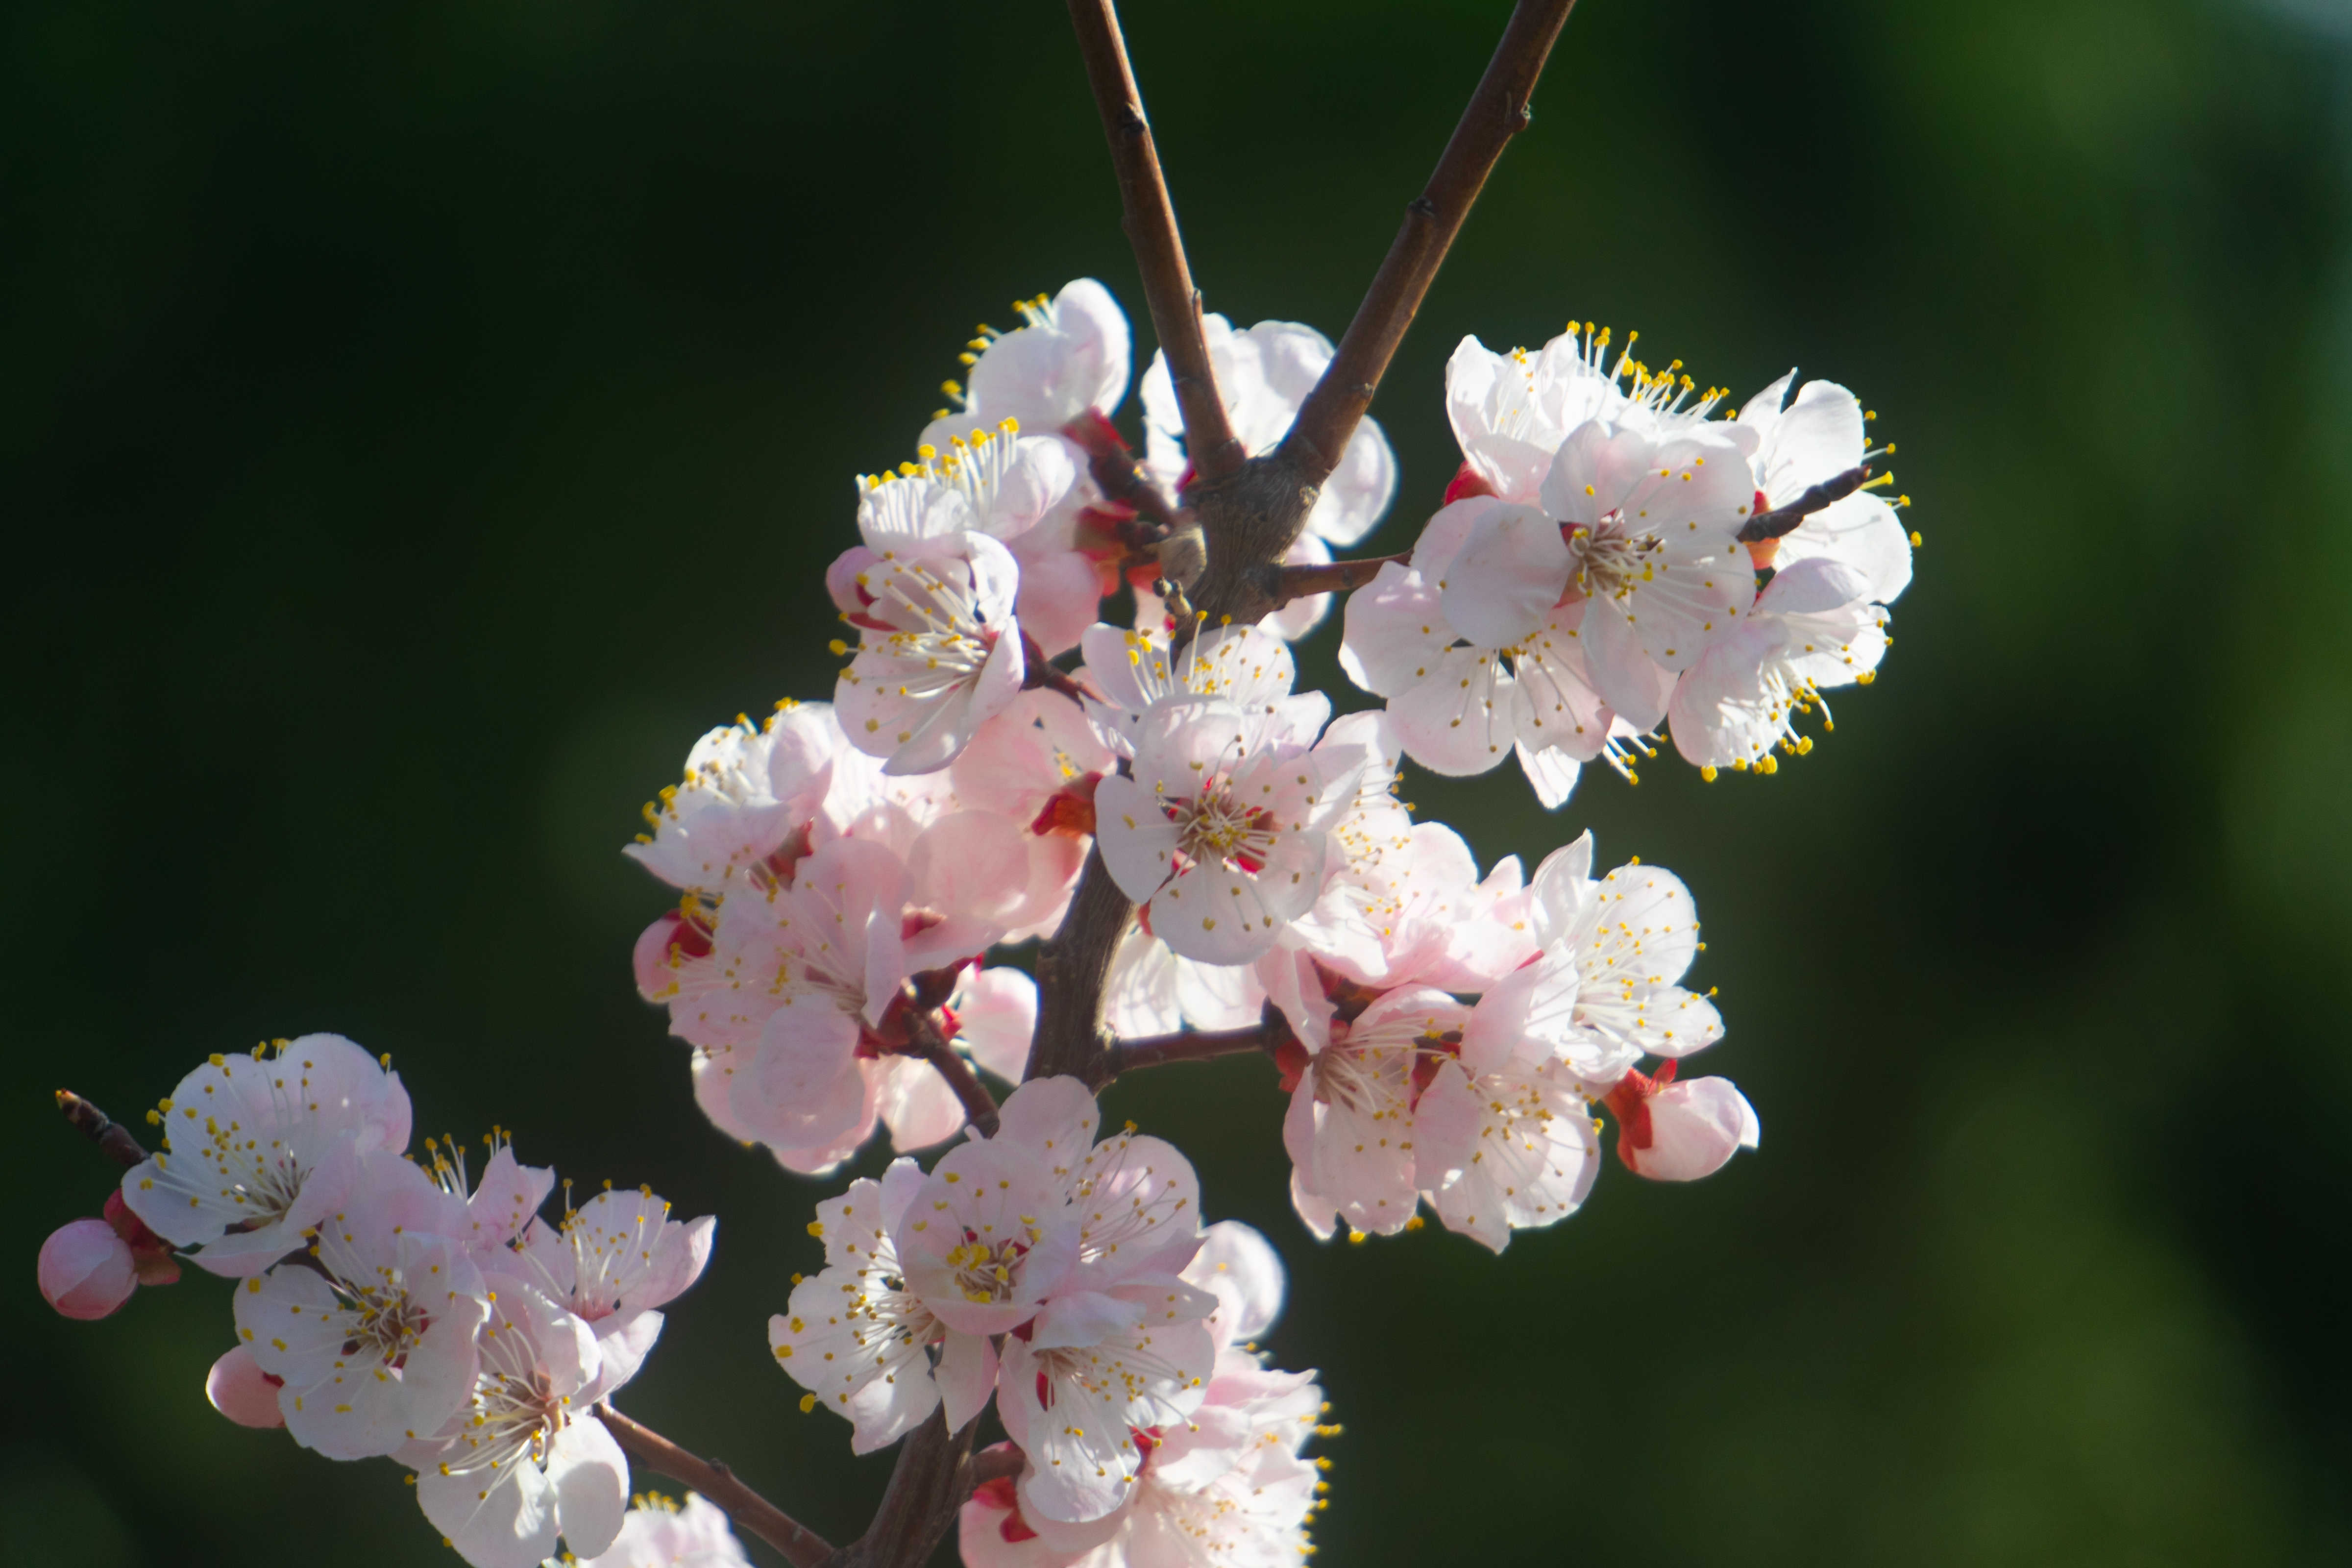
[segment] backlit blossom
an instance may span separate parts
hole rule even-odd
[[[402,1449],[402,1460],[415,1467],[417,1501],[427,1518],[474,1568],[535,1568],[564,1542],[576,1556],[593,1557],[610,1547],[622,1527],[630,1492],[627,1458],[592,1408],[604,1389],[599,1343],[587,1324],[520,1278],[491,1276],[492,1308],[481,1331],[479,1365],[460,1411],[443,1430]]]
[[[716,1220],[707,1215],[681,1223],[668,1217],[670,1205],[646,1189],[601,1191],[554,1226],[534,1219],[510,1268],[527,1277],[553,1300],[590,1325],[601,1346],[604,1390],[607,1394],[635,1375],[661,1331],[664,1315],[657,1310],[695,1284],[709,1258]]]
[[[1696,662],[1709,638],[1727,630],[1754,600],[1752,571],[1735,536],[1753,509],[1754,488],[1747,457],[1756,437],[1742,426],[1703,424],[1659,441],[1637,426],[1593,421],[1577,426],[1561,444],[1542,483],[1538,506],[1492,502],[1474,522],[1446,566],[1441,602],[1447,622],[1475,646],[1507,647],[1538,634],[1570,594],[1584,602],[1583,618],[1573,630],[1593,690],[1609,709],[1642,731],[1664,718],[1675,675]]]
[[[1284,1127],[1284,1143],[1293,1161],[1292,1195],[1302,1220],[1319,1236],[1330,1236],[1341,1219],[1354,1231],[1393,1235],[1412,1220],[1422,1187],[1433,1185],[1463,1157],[1475,1132],[1476,1108],[1471,1085],[1458,1060],[1462,1030],[1470,1009],[1445,993],[1421,986],[1388,991],[1352,1016],[1330,1019],[1326,1042],[1308,1045],[1284,1066],[1296,1081]]]
[[[477,1371],[475,1335],[488,1308],[488,1289],[463,1238],[464,1205],[438,1189],[414,1163],[380,1152],[357,1174],[345,1205],[316,1223],[311,1268],[287,1263],[240,1282],[233,1295],[239,1338],[263,1373],[280,1381],[279,1409],[294,1440],[331,1458],[346,1459],[387,1454],[441,1427],[466,1399]]]
[[[951,1330],[908,1288],[893,1234],[926,1181],[913,1161],[900,1158],[888,1167],[881,1180],[859,1179],[841,1197],[820,1203],[811,1231],[824,1242],[826,1267],[794,1285],[789,1310],[770,1319],[770,1347],[784,1372],[810,1392],[803,1408],[824,1406],[852,1421],[854,1451],[863,1454],[895,1441],[946,1401],[950,1426],[958,1428],[984,1408],[992,1388],[997,1356],[986,1335]]]
[[[1013,605],[1020,576],[1013,557],[1002,544],[979,533],[959,533],[951,541],[910,554],[888,553],[857,574],[855,590],[866,602],[857,615],[863,640],[835,688],[835,702],[845,734],[857,750],[886,759],[886,773],[923,773],[948,766],[984,721],[1008,707],[1022,689],[1025,666]]]
[[[1245,1226],[1225,1221],[1211,1227],[1183,1279],[1219,1300],[1209,1327],[1218,1349],[1215,1369],[1198,1409],[1184,1422],[1137,1430],[1130,1438],[1139,1457],[1136,1479],[1114,1511],[1096,1521],[1072,1525],[1026,1509],[1018,1485],[996,1482],[980,1489],[961,1511],[958,1543],[967,1568],[1169,1568],[1204,1563],[1286,1568],[1301,1558],[1320,1472],[1297,1451],[1316,1431],[1323,1397],[1311,1374],[1272,1371],[1240,1342],[1264,1333],[1279,1311],[1283,1289],[1282,1268],[1263,1237]]]
[[[1515,756],[1547,809],[1564,804],[1583,763],[1602,752],[1613,718],[1594,688],[1580,635],[1588,606],[1581,599],[1551,605],[1528,628],[1501,642],[1482,645],[1455,627],[1446,616],[1448,570],[1463,542],[1483,521],[1508,510],[1508,502],[1475,497],[1444,508],[1424,529],[1410,564],[1387,563],[1371,584],[1349,596],[1340,663],[1355,684],[1388,700],[1387,715],[1406,752],[1433,771],[1453,776],[1477,775]]]
[[[1154,703],[1137,726],[1133,776],[1107,776],[1096,792],[1098,844],[1109,871],[1128,896],[1148,905],[1153,931],[1178,954],[1219,964],[1247,963],[1271,948],[1281,928],[1313,906],[1327,878],[1325,831],[1350,804],[1366,759],[1358,748],[1344,745],[1309,749],[1283,732],[1278,719],[1214,698],[1170,697]]]
[[[1677,683],[1669,709],[1669,728],[1678,752],[1710,773],[1721,767],[1777,772],[1776,752],[1799,755],[1811,751],[1813,740],[1798,732],[1797,719],[1819,710],[1823,732],[1833,727],[1824,691],[1871,680],[1889,645],[1887,612],[1869,600],[1861,573],[1821,555],[1787,564],[1775,574],[1737,629],[1716,641]]]
[[[1560,444],[1578,426],[1592,419],[1633,426],[1661,437],[1700,423],[1722,398],[1719,391],[1700,392],[1676,362],[1660,374],[1633,357],[1639,333],[1631,333],[1612,361],[1609,353],[1613,334],[1606,328],[1574,322],[1534,353],[1521,347],[1502,353],[1488,350],[1474,336],[1465,336],[1447,363],[1445,396],[1447,412],[1464,457],[1464,476],[1454,487],[1462,493],[1493,495],[1511,502],[1536,504]]]
[[[1652,1076],[1630,1071],[1604,1100],[1618,1120],[1617,1153],[1627,1169],[1654,1180],[1682,1182],[1699,1179],[1722,1167],[1739,1148],[1756,1149],[1760,1143],[1760,1122],[1751,1105],[1728,1079],[1708,1077],[1676,1081],[1678,1062],[1668,1059]]]
[[[843,735],[828,704],[785,704],[755,727],[747,720],[709,731],[688,752],[682,784],[666,787],[644,810],[652,833],[623,851],[674,888],[717,893],[757,869],[776,874],[767,863],[795,831],[806,826],[824,798]]]
[[[127,1207],[157,1234],[177,1247],[201,1246],[198,1264],[215,1273],[235,1277],[256,1274],[303,1243],[303,1234],[341,1204],[362,1158],[376,1151],[404,1149],[410,1135],[410,1104],[397,1075],[341,1036],[310,1035],[247,1055],[216,1055],[184,1078],[158,1110],[165,1133],[163,1150],[124,1175],[121,1189]]]

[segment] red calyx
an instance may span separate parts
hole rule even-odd
[[[1465,460],[1461,465],[1444,490],[1442,504],[1449,505],[1461,500],[1482,496],[1491,496],[1496,493],[1492,484]]]
[[[1015,1479],[1009,1477],[999,1477],[981,1483],[973,1489],[973,1499],[985,1507],[1002,1511],[1007,1516],[999,1524],[1000,1538],[1011,1544],[1036,1538],[1037,1532],[1026,1525],[1021,1512]]]
[[[1125,458],[1130,456],[1130,449],[1120,432],[1100,409],[1089,406],[1066,424],[1061,433],[1087,452],[1089,458]]]
[[[762,860],[761,864],[779,885],[788,886],[792,883],[798,862],[813,852],[812,824],[803,824],[784,837],[783,841]]]
[[[1433,1080],[1445,1057],[1458,1058],[1461,1045],[1460,1031],[1449,1031],[1441,1036],[1424,1037],[1418,1043],[1423,1047],[1415,1056],[1410,1073],[1412,1104],[1417,1109],[1418,1100]]]
[[[1279,1087],[1285,1094],[1294,1093],[1312,1061],[1312,1054],[1294,1035],[1286,1037],[1275,1047],[1274,1058],[1280,1075]]]
[[[132,1251],[138,1280],[143,1287],[176,1283],[181,1272],[169,1244],[154,1234],[127,1207],[118,1188],[109,1193],[102,1208],[102,1217]]]
[[[1759,571],[1771,568],[1780,544],[1779,538],[1745,542],[1753,567]],[[1751,516],[1771,510],[1767,496],[1759,489],[1754,493]]]
[[[1048,799],[1028,829],[1034,835],[1041,837],[1057,833],[1073,837],[1087,837],[1094,835],[1096,825],[1094,796],[1103,775],[1099,773],[1087,773],[1067,784]]]
[[[698,959],[709,956],[712,950],[712,932],[698,921],[687,920],[678,910],[667,910],[658,918],[671,922],[672,929],[666,946],[673,963],[679,959]]]
[[[1631,1068],[1601,1100],[1619,1121],[1617,1150],[1621,1161],[1629,1170],[1636,1169],[1631,1152],[1649,1148],[1654,1137],[1648,1100],[1676,1079],[1678,1062],[1667,1058],[1652,1076]]]

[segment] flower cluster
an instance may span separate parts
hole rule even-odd
[[[603,1191],[551,1225],[539,1215],[556,1185],[552,1171],[521,1165],[498,1135],[477,1178],[457,1144],[426,1139],[426,1161],[409,1156],[411,1106],[398,1075],[341,1036],[311,1035],[207,1060],[150,1115],[164,1132],[162,1148],[123,1176],[120,1201],[143,1232],[233,1281],[236,1344],[213,1365],[206,1393],[221,1413],[247,1426],[283,1427],[298,1444],[336,1460],[388,1457],[411,1468],[424,1514],[477,1568],[535,1568],[564,1542],[577,1556],[596,1557],[621,1538],[629,1494],[628,1461],[592,1408],[637,1373],[663,1327],[662,1307],[695,1282],[709,1256],[714,1220],[678,1223],[649,1191]]]
[[[1712,780],[1719,768],[1775,772],[1778,755],[1811,751],[1795,721],[1818,708],[1827,728],[1826,689],[1871,681],[1888,645],[1886,606],[1909,582],[1912,543],[1869,468],[1867,414],[1843,386],[1781,376],[1726,420],[1710,417],[1723,394],[1700,395],[1677,363],[1655,374],[1624,351],[1608,360],[1609,331],[1575,324],[1538,353],[1495,353],[1467,337],[1449,362],[1445,401],[1465,461],[1412,551],[1350,600],[1341,658],[1351,680],[1383,699],[1408,755],[1434,772],[1457,777],[1483,773],[1515,754],[1547,807],[1564,803],[1583,763],[1605,756],[1623,772],[1663,721],[1678,751]]]
[[[1322,1405],[1310,1375],[1270,1372],[1237,1342],[1263,1331],[1280,1307],[1281,1268],[1262,1237],[1229,1221],[1202,1232],[1194,1172],[1177,1149],[1129,1129],[1099,1140],[1095,1097],[1075,1079],[1031,1080],[1004,1102],[997,1131],[952,1148],[927,1176],[908,1158],[821,1205],[810,1231],[825,1243],[824,1269],[797,1281],[788,1311],[771,1320],[771,1342],[781,1367],[806,1389],[803,1409],[831,1408],[851,1422],[853,1447],[862,1453],[895,1441],[939,1409],[959,1429],[992,1405],[1022,1463],[1018,1476],[984,1490],[964,1514],[967,1562],[1067,1564],[1127,1535],[1191,1534],[1224,1562],[1295,1561],[1315,1485],[1314,1469],[1296,1457]]]
[[[1843,387],[1783,376],[1737,410],[1577,324],[1534,354],[1460,344],[1445,381],[1462,464],[1408,552],[1340,563],[1395,500],[1397,467],[1379,427],[1362,421],[1307,509],[1259,619],[1211,623],[1185,601],[1205,538],[1187,521],[1192,472],[1165,358],[1141,376],[1141,457],[1113,423],[1131,374],[1128,321],[1102,285],[1082,279],[979,336],[908,462],[856,479],[856,542],[825,574],[850,642],[831,701],[789,701],[704,735],[626,851],[676,896],[635,945],[635,984],[689,1049],[696,1101],[715,1127],[807,1176],[835,1171],[885,1128],[897,1159],[815,1207],[824,1259],[769,1323],[776,1363],[866,1454],[930,1427],[969,1442],[987,1417],[1003,1433],[958,1520],[971,1568],[1153,1568],[1295,1562],[1325,1489],[1303,1446],[1331,1429],[1314,1374],[1275,1371],[1255,1345],[1282,1308],[1284,1268],[1256,1231],[1203,1222],[1194,1167],[1166,1142],[1101,1125],[1094,1089],[1110,1075],[1186,1056],[1258,1052],[1305,1228],[1358,1241],[1439,1223],[1496,1252],[1587,1201],[1609,1136],[1630,1173],[1685,1183],[1759,1145],[1759,1117],[1729,1079],[1679,1074],[1725,1033],[1712,997],[1683,984],[1703,946],[1691,890],[1639,859],[1600,870],[1591,837],[1481,869],[1464,837],[1402,804],[1403,768],[1476,775],[1515,757],[1545,807],[1559,807],[1596,758],[1627,774],[1665,738],[1708,779],[1810,752],[1829,689],[1873,680],[1916,542],[1877,491],[1866,412]],[[425,1515],[481,1568],[531,1568],[557,1550],[612,1568],[745,1561],[711,1503],[630,1499],[610,1394],[635,1376],[709,1252],[712,1221],[676,1222],[650,1191],[604,1191],[548,1223],[552,1173],[521,1165],[499,1135],[477,1181],[453,1142],[411,1157],[409,1100],[388,1064],[323,1034],[207,1062],[150,1117],[168,1133],[97,1217],[68,1224],[41,1250],[41,1289],[66,1316],[100,1318],[192,1260],[234,1281],[237,1343],[212,1369],[213,1404],[335,1459],[390,1457],[411,1468]],[[1206,317],[1204,346],[1243,452],[1274,449],[1335,353],[1310,327]],[[1075,1068],[1037,1043],[1041,993],[1015,949],[1045,936],[1093,960],[1077,993],[1108,1036]],[[1339,663],[1376,705],[1344,713],[1298,682],[1290,643],[1326,618],[1334,584],[1349,584]],[[999,1107],[973,1068],[1016,1087]]]

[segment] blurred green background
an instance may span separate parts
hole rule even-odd
[[[1113,1099],[1200,1163],[1213,1208],[1265,1228],[1295,1269],[1280,1360],[1323,1369],[1339,1419],[1328,1563],[2323,1563],[2352,1552],[2346,1032],[2328,996],[2352,934],[2352,10],[2340,0],[1589,0],[1377,403],[1405,477],[1377,550],[1408,543],[1454,466],[1437,392],[1454,340],[1538,343],[1570,317],[1610,321],[1743,394],[1795,363],[1863,392],[1927,540],[1883,680],[1839,703],[1836,736],[1770,781],[1595,773],[1550,817],[1512,774],[1413,793],[1492,857],[1536,857],[1580,830],[1685,875],[1704,912],[1731,1037],[1712,1057],[1760,1109],[1763,1151],[1696,1187],[1652,1187],[1611,1164],[1585,1213],[1495,1258],[1444,1234],[1318,1248],[1288,1214],[1272,1073],[1241,1060],[1131,1080]],[[50,1316],[32,1286],[39,1238],[102,1199],[110,1173],[49,1109],[59,1082],[131,1115],[208,1052],[322,1028],[394,1054],[429,1131],[515,1128],[524,1155],[722,1215],[717,1261],[625,1404],[844,1540],[864,1522],[889,1461],[850,1459],[842,1423],[801,1415],[763,1345],[823,1191],[722,1141],[692,1110],[683,1054],[629,986],[627,948],[664,895],[615,852],[705,727],[832,684],[821,566],[853,537],[848,476],[905,457],[973,321],[1087,273],[1140,309],[1103,145],[1060,6],[490,0],[375,7],[34,3],[0,21],[0,511],[9,534],[0,773],[13,830],[1,1160],[19,1214],[0,1486],[12,1563],[450,1563],[389,1462],[339,1466],[215,1416],[200,1380],[230,1335],[225,1290],[201,1275],[92,1326]],[[1132,3],[1127,25],[1209,305],[1340,329],[1500,31],[1501,2]]]

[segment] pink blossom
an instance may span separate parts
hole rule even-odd
[[[1023,688],[1025,668],[1019,623],[1013,609],[1021,574],[1013,554],[985,534],[963,532],[925,542],[907,552],[888,552],[856,574],[852,590],[862,606],[853,616],[864,629],[860,648],[838,681],[834,700],[844,731],[854,748],[886,760],[885,772],[894,774],[932,773],[950,763],[983,721],[1008,707]]]
[[[590,1325],[599,1342],[603,1364],[597,1396],[606,1396],[635,1375],[663,1329],[661,1308],[698,1280],[709,1258],[716,1222],[709,1215],[681,1223],[668,1217],[670,1205],[646,1189],[602,1191],[553,1226],[534,1218],[508,1267],[529,1277],[548,1297]]]
[[[785,1373],[809,1391],[803,1408],[824,1406],[852,1421],[854,1452],[867,1453],[897,1440],[945,1402],[950,1426],[959,1428],[984,1408],[992,1392],[997,1356],[987,1336],[950,1328],[908,1285],[894,1236],[926,1181],[911,1159],[894,1162],[879,1182],[860,1178],[841,1197],[820,1203],[811,1232],[825,1243],[826,1268],[795,1284],[789,1310],[770,1320],[770,1346]]]
[[[1869,588],[1860,572],[1818,554],[1797,561],[1778,572],[1736,631],[1717,639],[1676,684],[1669,710],[1672,734],[1679,752],[1712,775],[1716,768],[1777,770],[1774,750],[1795,755],[1811,751],[1813,741],[1797,731],[1797,718],[1819,709],[1823,732],[1833,727],[1825,690],[1872,680],[1889,644],[1887,611],[1868,600]]]
[[[1752,572],[1735,535],[1753,509],[1754,486],[1747,458],[1755,436],[1741,426],[1699,425],[1659,441],[1634,426],[1592,421],[1577,426],[1562,443],[1542,484],[1539,508],[1496,501],[1456,503],[1485,508],[1447,564],[1440,601],[1447,622],[1474,646],[1507,647],[1538,634],[1570,592],[1588,605],[1573,635],[1600,701],[1640,730],[1653,728],[1664,718],[1675,674],[1696,662],[1708,638],[1729,628],[1753,600]]]
[[[343,1207],[320,1220],[312,1250],[313,1268],[288,1263],[242,1281],[233,1295],[239,1338],[264,1373],[280,1380],[279,1409],[295,1441],[335,1459],[384,1455],[440,1426],[462,1405],[476,1372],[475,1333],[488,1309],[488,1291],[462,1237],[465,1207],[399,1155],[378,1152],[366,1161]]]
[[[1226,1221],[1211,1227],[1183,1281],[1214,1295],[1220,1304],[1208,1323],[1219,1353],[1199,1407],[1181,1422],[1134,1430],[1135,1479],[1110,1513],[1074,1525],[1028,1506],[1027,1481],[982,1487],[960,1516],[960,1547],[968,1568],[1118,1568],[1213,1563],[1278,1568],[1299,1561],[1319,1474],[1297,1451],[1314,1430],[1323,1402],[1311,1375],[1272,1371],[1237,1342],[1265,1332],[1280,1309],[1282,1268],[1263,1237],[1245,1226]]]
[[[121,1187],[125,1205],[158,1235],[176,1247],[203,1247],[198,1264],[215,1273],[236,1278],[257,1273],[302,1243],[303,1235],[341,1204],[362,1159],[373,1152],[404,1148],[410,1132],[410,1103],[397,1076],[341,1036],[309,1035],[247,1056],[216,1056],[184,1079],[159,1111],[166,1133],[162,1151],[125,1174]]]
[[[628,1505],[629,1470],[625,1454],[592,1409],[603,1376],[599,1344],[590,1326],[520,1278],[492,1275],[488,1280],[494,1302],[481,1330],[479,1370],[463,1392],[463,1406],[440,1429],[403,1447],[398,1457],[416,1469],[416,1495],[425,1515],[474,1568],[536,1568],[564,1542],[575,1555],[594,1557],[616,1540]]]
[[[816,815],[829,786],[835,758],[846,742],[828,704],[785,703],[756,728],[747,719],[709,731],[690,749],[682,784],[667,787],[644,809],[652,832],[623,851],[674,888],[716,894],[753,874],[790,875],[769,862]]]
[[[1292,1197],[1302,1220],[1318,1236],[1329,1237],[1341,1218],[1355,1231],[1386,1235],[1402,1230],[1418,1207],[1418,1194],[1465,1158],[1476,1127],[1477,1108],[1470,1081],[1457,1058],[1469,1008],[1444,993],[1425,986],[1395,989],[1328,1024],[1328,1043],[1307,1045],[1282,1058],[1292,1098],[1284,1126],[1284,1143],[1293,1161]]]
[[[1593,686],[1580,636],[1586,608],[1580,600],[1552,604],[1529,625],[1495,641],[1470,636],[1448,618],[1445,596],[1451,563],[1475,529],[1507,513],[1524,519],[1540,514],[1489,497],[1475,497],[1447,505],[1425,527],[1408,566],[1391,563],[1349,600],[1340,658],[1354,683],[1388,700],[1388,717],[1404,751],[1431,770],[1452,776],[1478,775],[1516,756],[1547,809],[1564,804],[1584,763],[1601,753],[1613,719]]]
[[[1353,745],[1307,748],[1292,736],[1279,713],[1254,712],[1222,698],[1169,697],[1156,701],[1137,724],[1133,776],[1107,776],[1097,790],[1097,843],[1110,873],[1129,897],[1147,904],[1153,931],[1179,954],[1214,964],[1248,963],[1270,949],[1283,928],[1313,907],[1328,875],[1326,831],[1351,804],[1367,758]]]
[[[439,1142],[429,1137],[425,1141],[435,1183],[464,1206],[461,1238],[485,1266],[497,1262],[522,1234],[552,1191],[557,1178],[552,1168],[522,1166],[513,1154],[510,1142],[496,1133],[485,1141],[491,1150],[478,1184],[471,1179],[466,1152],[454,1138]]]

